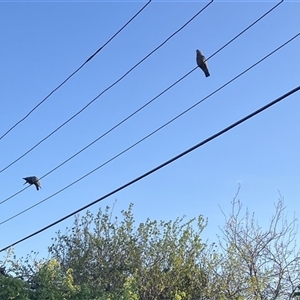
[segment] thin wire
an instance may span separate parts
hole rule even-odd
[[[200,100],[196,103],[164,124],[153,131],[149,134],[119,153],[102,164],[86,174],[75,181],[66,186],[60,190],[44,199],[37,203],[1,222],[0,221],[0,225],[1,225],[28,211],[46,201],[53,197],[72,186],[96,171],[110,162],[114,160],[137,145],[165,127],[191,110],[219,91],[256,66],[273,54],[286,45],[298,36],[300,35],[300,32],[298,34],[280,46],[258,61],[236,76],[208,95]],[[0,204],[9,199],[9,198],[1,202]]]
[[[106,42],[78,68],[70,75],[59,85],[53,90],[41,101],[33,108],[21,119],[16,123],[9,129],[0,137],[0,141],[2,139],[18,125],[22,122],[34,111],[43,103],[55,92],[62,86],[72,77],[81,69],[92,59],[109,43],[130,23],[149,5],[152,0],[149,0],[129,21],[124,25]]]
[[[11,247],[16,245],[44,231],[52,227],[76,214],[82,211],[112,195],[124,189],[146,177],[168,165],[172,163],[182,157],[199,148],[209,142],[229,131],[235,127],[241,124],[251,118],[267,109],[288,97],[300,90],[300,86],[297,87],[269,103],[232,124],[211,136],[197,144],[174,157],[156,167],[134,179],[121,186],[105,195],[94,201],[69,214],[33,233],[1,249],[0,252],[4,251]]]
[[[69,122],[76,117],[95,101],[102,95],[118,83],[123,79],[130,73],[139,65],[149,57],[160,48],[185,27],[193,20],[210,5],[211,5],[214,0],[211,0],[207,5],[198,12],[189,20],[163,42],[153,50],[146,56],[136,64],[116,81],[105,89],[88,103],[81,109],[58,127],[44,138],[18,158],[8,165],[2,169],[0,170],[0,174],[1,173],[17,162],[33,150],[43,142],[46,140]]]
[[[254,22],[251,24],[241,32],[232,39],[217,51],[211,55],[211,56],[207,58],[207,60],[213,56],[215,55],[222,50],[229,44],[234,40],[245,32],[254,25],[262,19],[267,15],[281,4],[282,4],[284,0],[282,0],[278,3],[264,14]]]
[[[151,103],[169,90],[197,69],[197,67],[196,67],[190,71],[183,76],[156,96],[149,101],[138,109],[103,134],[86,146],[77,152],[69,158],[51,170],[40,178],[41,179],[47,176],[56,170],[88,148],[115,129],[132,117]],[[265,13],[262,16],[252,23],[223,46],[220,48],[207,58],[207,60],[208,60],[214,56],[226,47],[236,39],[256,24],[256,23],[267,15],[283,2],[283,0],[277,4]],[[1,202],[0,203],[1,204],[9,200],[22,192],[28,188],[30,186],[28,186],[7,198]]]

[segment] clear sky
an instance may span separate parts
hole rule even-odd
[[[186,214],[188,219],[201,214],[209,221],[204,237],[214,241],[224,220],[220,207],[226,212],[230,211],[232,199],[241,183],[240,200],[254,213],[262,224],[267,224],[281,191],[290,216],[294,213],[299,217],[300,187],[299,181],[300,153],[299,131],[300,125],[300,91],[266,111],[161,170],[90,208],[95,213],[100,207],[111,206],[117,198],[115,209],[116,216],[133,201],[136,222],[143,222],[147,218],[169,220]],[[60,2],[56,1],[6,2],[0,1],[0,90],[1,108],[0,136],[9,129],[83,63],[140,9],[147,2],[133,1]],[[156,134],[76,184],[40,205],[0,226],[1,249],[104,195],[183,151],[299,85],[300,81],[300,36],[232,83]],[[41,177],[101,135],[195,67],[195,50],[200,49],[207,58],[275,5],[275,1],[253,2],[215,1],[187,26],[116,85],[100,97],[83,112],[28,154],[0,174],[1,187],[0,202],[23,188],[23,177],[35,175]],[[53,194],[105,162],[212,92],[300,32],[300,2],[285,1],[272,12],[207,62],[211,75],[207,79],[199,68],[146,108],[63,166],[41,180],[42,189],[37,192],[33,186],[0,205],[0,222]],[[0,141],[0,169],[4,168],[27,151],[64,122],[120,77],[179,28],[209,2],[203,1],[152,1],[142,13],[73,77],[20,124]],[[35,250],[44,255],[56,231],[63,230],[73,222],[72,218],[14,247],[18,257]]]

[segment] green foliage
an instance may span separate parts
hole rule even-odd
[[[29,293],[26,291],[29,287],[26,283],[19,279],[11,276],[6,276],[0,275],[0,300],[16,299],[17,300],[26,300],[31,298],[28,298]]]
[[[120,222],[117,217],[113,220],[108,207],[103,213],[101,209],[95,218],[89,211],[80,222],[77,218],[73,228],[65,234],[58,233],[54,243],[49,249],[52,256],[60,262],[63,270],[73,269],[74,283],[80,287],[83,283],[91,290],[104,291],[108,294],[115,295],[120,299],[193,299],[200,294],[206,283],[206,275],[199,267],[202,258],[207,245],[202,243],[200,235],[206,224],[200,216],[196,225],[193,219],[185,223],[183,217],[172,222],[146,220],[135,229],[131,205],[127,211],[122,211],[123,218]]]
[[[172,299],[180,300],[199,299],[207,284],[207,266],[208,248],[201,240],[201,234],[206,225],[205,220],[201,217],[185,222],[185,218],[179,218],[174,221],[153,221],[149,219],[135,227],[131,204],[127,210],[122,212],[121,219],[112,217],[112,211],[107,207],[104,212],[100,210],[95,217],[89,211],[80,219],[76,217],[73,227],[63,234],[59,232],[49,248],[50,259],[45,261],[38,261],[34,256],[34,252],[24,260],[10,260],[11,271],[23,281],[12,277],[20,287],[14,289],[14,295],[18,295],[18,291],[24,295],[28,295],[29,299],[93,299],[104,300]],[[9,290],[8,286],[4,283],[4,290]]]
[[[284,208],[282,200],[277,204],[275,213],[271,219],[269,228],[263,230],[247,211],[245,216],[241,216],[241,203],[233,200],[231,215],[226,220],[219,249],[214,243],[209,246],[201,240],[202,233],[206,226],[206,222],[202,216],[188,221],[183,217],[172,221],[155,221],[149,219],[135,226],[132,205],[118,218],[112,216],[112,210],[108,207],[95,216],[89,211],[80,220],[77,215],[73,227],[64,233],[58,232],[49,249],[49,260],[38,260],[34,251],[24,259],[16,259],[11,249],[7,254],[6,261],[0,264],[8,271],[0,273],[0,300],[14,299],[27,300],[79,300],[83,299],[100,300],[252,300],[299,299],[300,267],[300,255],[295,243],[296,231],[295,220],[288,222],[283,212]]]

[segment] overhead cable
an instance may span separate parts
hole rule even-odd
[[[129,21],[124,25],[106,42],[93,54],[78,68],[70,75],[60,84],[53,90],[42,100],[35,106],[22,118],[17,122],[3,134],[0,136],[0,140],[2,139],[10,132],[22,122],[31,114],[43,103],[55,92],[62,86],[72,77],[81,69],[92,59],[108,44],[130,23],[149,5],[152,0],[149,0]]]
[[[130,186],[157,171],[163,168],[177,160],[182,157],[188,154],[220,136],[258,114],[262,112],[288,97],[300,90],[300,84],[299,86],[291,90],[290,91],[253,112],[211,136],[195,145],[165,162],[132,180],[112,191],[103,196],[96,200],[78,209],[54,222],[15,242],[1,249],[0,252],[2,252],[42,232],[58,224],[76,214],[103,200],[116,193]]]
[[[41,177],[41,179],[45,177],[53,172],[62,166],[66,163],[74,158],[88,148],[115,129],[132,117],[151,103],[155,100],[161,96],[189,75],[195,70],[198,68],[196,67],[190,71],[183,76],[156,96],[139,108],[132,113],[103,134],[86,146],[61,163],[57,166]],[[282,0],[265,13],[259,18],[252,23],[220,48],[207,58],[207,60],[208,60],[218,53],[253,26],[257,23],[272,11],[284,1]],[[5,202],[19,194],[29,187],[27,186],[21,190],[2,201],[0,204]]]
[[[0,226],[1,225],[9,221],[30,210],[48,200],[77,183],[90,175],[96,171],[109,163],[125,153],[159,131],[179,118],[203,102],[210,97],[218,92],[250,70],[259,64],[270,56],[289,43],[297,37],[300,33],[298,34],[281,45],[258,61],[236,76],[205,97],[200,100],[190,107],[179,114],[150,133],[124,150],[119,153],[102,164],[68,185],[53,194],[22,211],[0,222]],[[1,204],[10,199],[14,196],[14,195],[4,200],[0,203]]]
[[[69,119],[64,122],[49,134],[28,150],[23,154],[16,159],[5,167],[0,170],[0,174],[1,173],[17,162],[33,150],[50,137],[59,130],[76,117],[81,113],[95,101],[102,95],[113,87],[123,79],[130,73],[138,66],[166,43],[174,36],[178,33],[185,27],[193,20],[211,4],[215,0],[211,0],[208,4],[199,11],[182,26],[171,35],[163,42],[153,50],[141,60],[131,68],[123,75],[117,80],[105,89],[88,103],[76,113],[69,118]]]

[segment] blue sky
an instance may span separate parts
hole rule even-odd
[[[241,183],[240,198],[244,206],[255,212],[257,219],[266,226],[281,192],[290,216],[299,214],[297,210],[300,198],[299,169],[300,164],[299,119],[299,91],[287,99],[161,170],[90,208],[95,213],[100,207],[111,206],[117,198],[115,209],[116,216],[133,201],[136,223],[142,222],[147,218],[169,220],[185,214],[189,219],[200,214],[209,220],[203,237],[214,241],[224,220],[220,207],[226,212],[230,211],[232,199]],[[0,84],[1,111],[0,136],[25,115],[100,47],[143,6],[145,2],[44,2],[0,2]],[[1,244],[2,248],[49,224],[111,191],[160,164],[213,134],[299,85],[300,71],[300,36],[276,53],[192,110],[145,141],[68,189],[29,211],[0,226]],[[23,188],[23,177],[35,175],[40,177],[94,140],[195,67],[195,50],[200,49],[207,58],[277,3],[273,1],[257,2],[237,2],[215,1],[187,26],[119,83],[100,97],[77,117],[27,155],[1,173],[1,195],[0,202]],[[33,186],[0,205],[0,222],[35,204],[71,183],[125,149],[215,90],[300,32],[299,14],[300,2],[286,1],[240,37],[209,60],[208,65],[211,75],[209,79],[198,69],[142,111],[62,167],[41,180],[42,189],[38,193]],[[179,28],[209,2],[201,1],[187,2],[153,1],[143,12],[82,69],[19,125],[0,141],[1,156],[0,169],[4,168],[69,118],[120,77]],[[57,230],[63,231],[73,223],[72,218],[14,247],[18,257],[35,250],[44,255]]]

